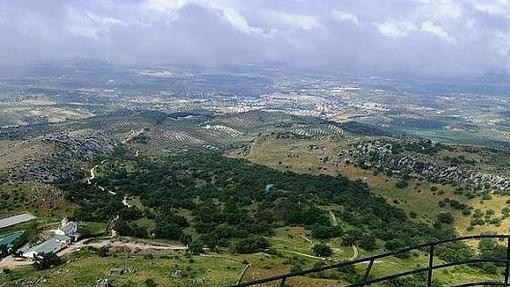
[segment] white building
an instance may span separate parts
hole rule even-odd
[[[55,231],[55,234],[59,235],[63,235],[68,236],[74,239],[75,239],[76,236],[78,231],[78,226],[76,222],[72,221],[68,221],[67,218],[63,218],[61,222],[61,226]]]

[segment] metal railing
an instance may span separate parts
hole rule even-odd
[[[289,278],[311,274],[333,269],[348,267],[369,262],[363,276],[360,282],[343,286],[346,287],[361,287],[406,276],[422,273],[426,273],[427,286],[432,287],[433,271],[454,266],[476,263],[504,263],[505,267],[504,278],[504,282],[481,282],[465,283],[460,285],[450,286],[453,287],[485,286],[502,286],[509,287],[510,255],[510,235],[475,235],[426,243],[389,252],[373,256],[340,263],[322,266],[316,268],[284,274],[276,276],[235,284],[231,287],[238,287],[253,286],[266,283],[275,283],[279,282],[279,286],[283,287]],[[506,239],[507,243],[506,254],[506,258],[474,259],[445,263],[438,265],[434,265],[434,250],[436,246],[447,243],[459,241],[472,240],[479,240],[482,239]],[[379,259],[420,249],[428,249],[428,266],[404,272],[376,278],[371,278],[370,274],[375,261]]]

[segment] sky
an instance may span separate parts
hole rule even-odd
[[[94,58],[121,65],[192,64],[210,66],[257,63],[262,64],[280,64],[292,66],[331,69],[338,71],[360,71],[420,74],[443,76],[481,75],[487,73],[510,73],[510,0],[111,0],[31,0],[0,0],[0,65],[22,65],[42,61],[58,61],[79,58]]]

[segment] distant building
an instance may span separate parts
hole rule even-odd
[[[68,245],[73,241],[72,238],[65,235],[63,235],[55,234],[53,238],[57,243],[59,243],[63,244]]]
[[[0,237],[0,246],[4,245],[5,246],[10,249],[11,248],[13,247],[15,242],[23,235],[24,231],[16,231],[9,233]]]
[[[43,242],[32,247],[23,254],[23,257],[29,258],[33,258],[42,253],[56,253],[70,245],[76,238],[78,234],[78,227],[77,223],[72,221],[68,221],[67,218],[63,218],[61,222],[61,226],[56,230],[54,230],[54,234],[52,238]]]
[[[55,253],[63,249],[71,244],[73,238],[63,235],[56,235],[51,239],[43,242],[39,244],[32,247],[24,253],[23,252],[23,257],[29,258],[33,258],[42,253]]]
[[[73,238],[71,239],[76,239],[77,234],[78,230],[78,226],[76,222],[72,221],[68,221],[67,218],[63,218],[61,222],[61,225],[55,232],[56,235],[63,235]]]

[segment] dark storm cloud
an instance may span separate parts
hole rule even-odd
[[[283,63],[291,65],[348,70],[364,70],[384,72],[421,73],[437,75],[456,75],[506,71],[510,66],[510,2],[506,0],[396,0],[378,1],[346,0],[342,1],[324,0],[220,0],[216,1],[194,0],[86,1],[40,1],[0,0],[0,64],[20,64],[43,60],[57,60],[78,57],[95,57],[120,64],[142,64],[183,63],[209,65],[248,63]]]

